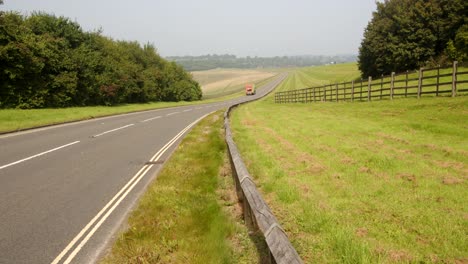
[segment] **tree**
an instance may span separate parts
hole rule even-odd
[[[432,64],[446,63],[446,59],[449,52],[449,42],[454,40],[458,31],[467,21],[466,14],[468,10],[466,0],[385,0],[384,2],[377,2],[377,10],[373,13],[373,17],[364,31],[364,36],[359,49],[358,64],[363,77],[372,76],[377,76],[381,74],[388,74],[394,71],[411,70],[425,65]]]
[[[201,88],[183,68],[160,57],[152,44],[146,44],[141,47],[139,43],[130,41],[116,41],[101,35],[101,32],[83,32],[79,24],[71,21],[67,18],[36,12],[29,16],[23,16],[14,12],[0,12],[0,109],[13,107],[26,108],[60,107],[94,105],[98,104],[109,105],[124,103],[138,103],[162,100],[201,100]]]

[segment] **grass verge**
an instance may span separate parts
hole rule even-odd
[[[219,111],[204,119],[187,135],[171,158],[165,165],[158,177],[150,186],[129,218],[129,229],[119,237],[112,249],[111,253],[101,263],[247,263],[258,262],[266,256],[256,248],[262,248],[262,241],[257,234],[250,234],[243,224],[241,208],[238,204],[224,140],[223,111]]]
[[[65,122],[78,121],[113,115],[141,111],[164,108],[208,103],[227,100],[242,96],[242,94],[238,94],[231,96],[226,96],[214,99],[191,102],[160,102],[141,104],[130,104],[115,106],[99,106],[77,107],[50,109],[0,109],[0,133],[12,132],[26,129],[48,125],[60,124]]]
[[[232,114],[232,124],[234,136],[246,164],[265,198],[303,259],[306,263],[388,263],[403,262],[466,263],[468,259],[468,185],[468,139],[468,96],[455,98],[438,98],[404,99],[364,103],[327,103],[278,105],[273,103],[271,98],[239,107]]]

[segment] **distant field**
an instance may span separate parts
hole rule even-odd
[[[320,66],[297,68],[287,70],[289,73],[288,79],[283,82],[275,91],[283,91],[293,89],[298,89],[308,87],[319,86],[338,82],[351,81],[359,78],[360,74],[356,63],[348,63],[342,64]]]
[[[267,70],[245,69],[215,69],[213,70],[192,72],[194,79],[198,81],[202,87],[204,98],[212,98],[232,94],[243,90],[246,83],[255,83],[269,78],[277,74],[276,72]]]
[[[257,184],[297,250],[306,263],[466,263],[468,259],[468,151],[468,97],[407,99],[358,103],[273,104],[273,95],[266,99],[242,106],[232,113],[232,122],[235,140],[249,169]],[[325,84],[331,80],[349,81],[359,76],[358,72],[353,73],[352,65],[334,65],[323,67],[312,67],[294,70],[280,88],[285,90],[307,86]],[[336,77],[330,71],[334,66],[337,70]]]

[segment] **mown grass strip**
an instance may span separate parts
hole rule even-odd
[[[365,103],[326,103],[283,105],[275,104],[269,99],[242,106],[234,111],[231,119],[236,142],[251,174],[300,255],[308,263],[380,263],[409,262],[450,263],[465,262],[468,258],[467,222],[468,208],[467,198],[468,146],[468,97],[436,98],[406,99]]]
[[[219,111],[204,119],[187,135],[171,158],[165,165],[158,177],[150,186],[129,219],[128,230],[119,237],[112,249],[112,253],[103,259],[103,263],[246,263],[259,262],[266,255],[261,238],[258,234],[250,234],[242,222],[242,212],[238,204],[224,140],[223,117],[223,112]]]

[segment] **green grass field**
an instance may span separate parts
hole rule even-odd
[[[232,123],[236,142],[250,171],[261,191],[305,263],[465,263],[468,259],[468,165],[468,97],[442,98],[401,99],[390,101],[343,103],[273,104],[273,95],[264,100],[239,107],[232,115]],[[282,84],[281,90],[295,89],[308,82],[307,77],[299,78],[300,74],[311,77],[309,83],[326,83],[330,75],[324,75],[331,67],[324,68],[313,67],[296,71]],[[349,65],[336,65],[335,79],[349,80],[357,77]]]
[[[250,234],[243,224],[241,208],[238,203],[224,140],[223,111],[218,111],[201,121],[184,139],[156,179],[150,186],[129,219],[129,226],[126,232],[121,235],[113,247],[111,254],[105,257],[103,263],[245,263],[259,262],[268,255],[258,234]]]

